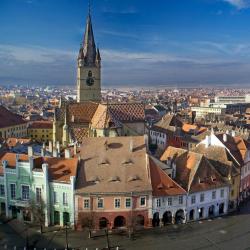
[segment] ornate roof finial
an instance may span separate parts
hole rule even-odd
[[[88,14],[90,17],[91,13],[91,5],[90,0],[88,2]]]

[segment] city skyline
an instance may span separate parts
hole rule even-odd
[[[250,34],[247,28],[247,19],[250,13],[250,1],[238,0],[193,0],[186,3],[179,1],[166,1],[158,0],[155,4],[138,0],[122,2],[112,0],[100,1],[91,2],[93,25],[96,43],[100,47],[103,66],[102,78],[104,87],[113,86],[121,87],[137,84],[141,86],[163,85],[174,86],[205,84],[225,85],[230,84],[234,85],[241,84],[247,86],[249,77],[250,66],[249,62]],[[13,1],[1,1],[0,8],[2,13],[0,19],[0,32],[5,35],[0,37],[0,68],[0,83],[5,84],[11,83],[64,85],[75,86],[76,82],[76,58],[85,27],[85,22],[88,9],[88,2],[80,0],[70,1],[66,0],[60,1],[17,0]]]

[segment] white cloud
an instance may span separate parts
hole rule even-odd
[[[73,52],[61,50],[51,49],[35,46],[17,47],[19,46],[6,45],[0,44],[0,57],[4,57],[6,58],[24,63],[49,63],[56,62],[60,57],[63,58],[68,58],[72,57],[74,54]]]
[[[250,0],[224,0],[222,1],[227,2],[232,5],[239,9],[242,9],[250,7]]]
[[[227,58],[223,57],[221,53],[226,54],[230,52],[232,45],[222,44],[213,42],[203,41],[188,45],[192,47],[194,53],[185,56],[180,53],[164,53],[124,51],[108,49],[101,49],[101,53],[103,66],[102,77],[104,85],[127,85],[132,84],[145,85],[153,83],[157,85],[161,84],[180,83],[211,82],[222,83],[236,81],[246,82],[249,78],[250,66],[248,62],[241,61],[242,58],[234,56],[250,50],[250,46],[244,44],[234,45],[234,54]],[[76,81],[76,63],[77,51],[50,49],[34,46],[16,46],[0,44],[0,84],[13,83],[27,83],[65,84],[74,86]],[[182,45],[186,50],[187,45]]]

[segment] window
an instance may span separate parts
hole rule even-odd
[[[200,202],[204,202],[204,193],[203,193],[201,194],[200,195]]]
[[[90,207],[90,203],[89,199],[84,199],[84,208],[87,209]]]
[[[196,198],[194,194],[192,197],[191,195],[191,204],[195,204],[196,202]]]
[[[183,196],[179,196],[179,204],[183,204]]]
[[[216,191],[213,191],[212,194],[212,199],[216,199]]]
[[[103,208],[104,206],[103,202],[104,204],[103,198],[98,198],[97,205],[98,208]]]
[[[4,185],[2,183],[0,186],[0,196],[3,196],[1,197],[5,196],[5,192]]]
[[[220,194],[222,199],[224,196],[224,189],[221,189]]]
[[[119,198],[115,198],[114,202],[115,204],[114,203],[115,208],[120,208],[121,200]]]
[[[68,203],[68,197],[67,193],[64,192],[63,195],[63,205],[66,205],[67,207]]]
[[[24,186],[23,184],[22,189],[22,199],[25,200],[29,200],[29,186]]]
[[[231,190],[231,196],[234,196],[234,190]]]
[[[141,197],[140,200],[140,206],[143,207],[141,206],[146,206],[146,197]]]
[[[170,198],[172,197],[168,198],[168,206],[171,206],[172,204],[172,198]]]
[[[10,184],[11,195],[11,199],[15,199],[16,197],[16,185],[14,184]]]
[[[54,204],[57,204],[58,202],[57,192],[54,191],[54,198],[53,196],[54,200]]]
[[[39,203],[41,202],[41,188],[36,188],[36,202]]]
[[[161,207],[161,199],[157,199],[156,201],[156,205],[157,207]]]
[[[131,198],[126,198],[125,202],[125,206],[126,208],[130,208],[131,206]]]

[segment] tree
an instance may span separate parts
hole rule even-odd
[[[94,213],[91,211],[92,212],[81,213],[80,216],[79,220],[82,228],[84,229],[85,228],[89,230],[89,238],[91,238],[91,229],[93,229],[95,225]]]
[[[41,198],[40,201],[37,201],[31,200],[29,204],[29,209],[33,216],[33,221],[34,223],[39,225],[40,227],[40,232],[42,235],[43,231],[43,227],[45,223],[45,209],[46,207],[44,202]]]

